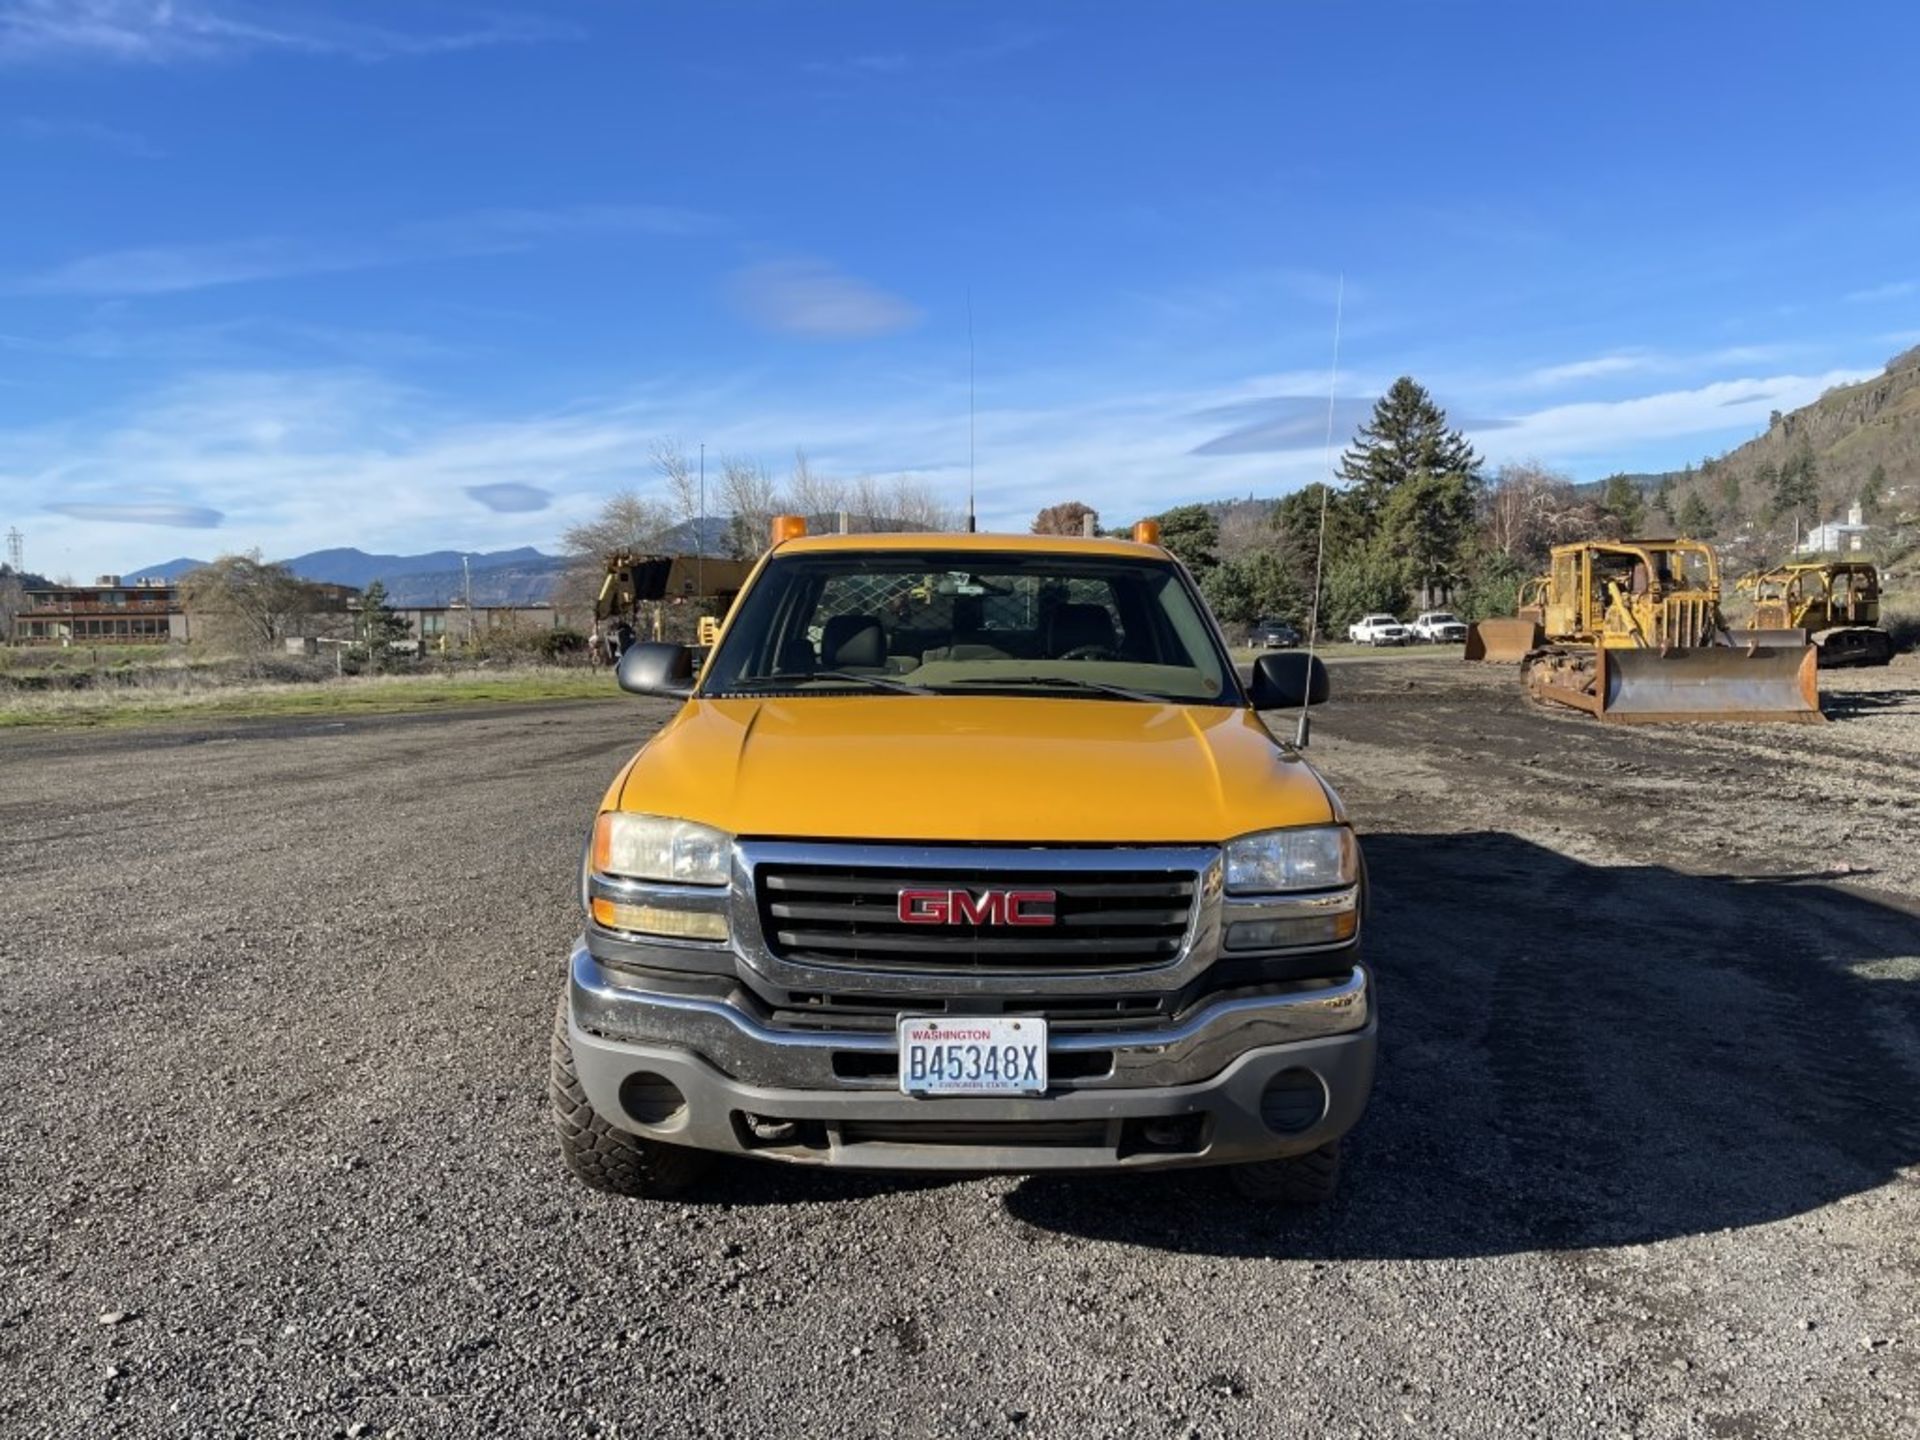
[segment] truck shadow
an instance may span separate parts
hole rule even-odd
[[[1379,981],[1383,1049],[1371,1112],[1348,1140],[1341,1196],[1322,1213],[1265,1212],[1235,1199],[1218,1174],[1195,1172],[1104,1181],[1030,1177],[1006,1198],[1010,1215],[1042,1230],[1199,1253],[1337,1258],[1443,1258],[1636,1244],[1781,1220],[1886,1182],[1920,1159],[1920,908],[1797,877],[1694,876],[1655,866],[1591,866],[1501,832],[1374,836],[1366,841],[1374,894],[1368,951]]]

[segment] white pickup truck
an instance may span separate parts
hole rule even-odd
[[[1348,636],[1351,643],[1371,645],[1404,645],[1410,643],[1414,633],[1390,614],[1371,614],[1348,626]]]
[[[1467,625],[1450,612],[1442,611],[1428,611],[1417,616],[1410,627],[1415,638],[1424,643],[1464,643],[1467,633]]]

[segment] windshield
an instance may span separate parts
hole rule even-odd
[[[1176,564],[1122,556],[884,550],[790,554],[773,558],[742,600],[702,681],[706,696],[780,692],[1000,693],[1212,704],[1241,704],[1240,691],[1204,611]]]

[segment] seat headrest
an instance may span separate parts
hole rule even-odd
[[[885,632],[878,618],[870,615],[844,614],[829,618],[823,628],[821,644],[821,665],[826,669],[880,668],[886,665],[887,644]]]
[[[1115,636],[1111,614],[1105,606],[1089,603],[1063,603],[1053,608],[1048,620],[1048,654],[1056,658],[1087,645],[1112,648]]]

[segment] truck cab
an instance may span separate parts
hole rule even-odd
[[[618,666],[625,689],[680,700],[678,712],[615,776],[592,823],[579,887],[585,915],[555,1019],[552,1097],[565,1160],[582,1180],[620,1193],[662,1196],[697,1185],[716,1154],[800,1165],[963,1171],[1114,1170],[1224,1164],[1248,1196],[1279,1201],[1323,1199],[1335,1182],[1340,1137],[1362,1116],[1371,1086],[1376,1035],[1370,974],[1361,959],[1367,888],[1360,847],[1339,798],[1296,747],[1274,739],[1259,714],[1324,699],[1326,669],[1305,653],[1263,654],[1243,680],[1191,577],[1146,526],[1134,540],[930,533],[807,537],[786,517],[705,657],[673,644],[636,644]]]

